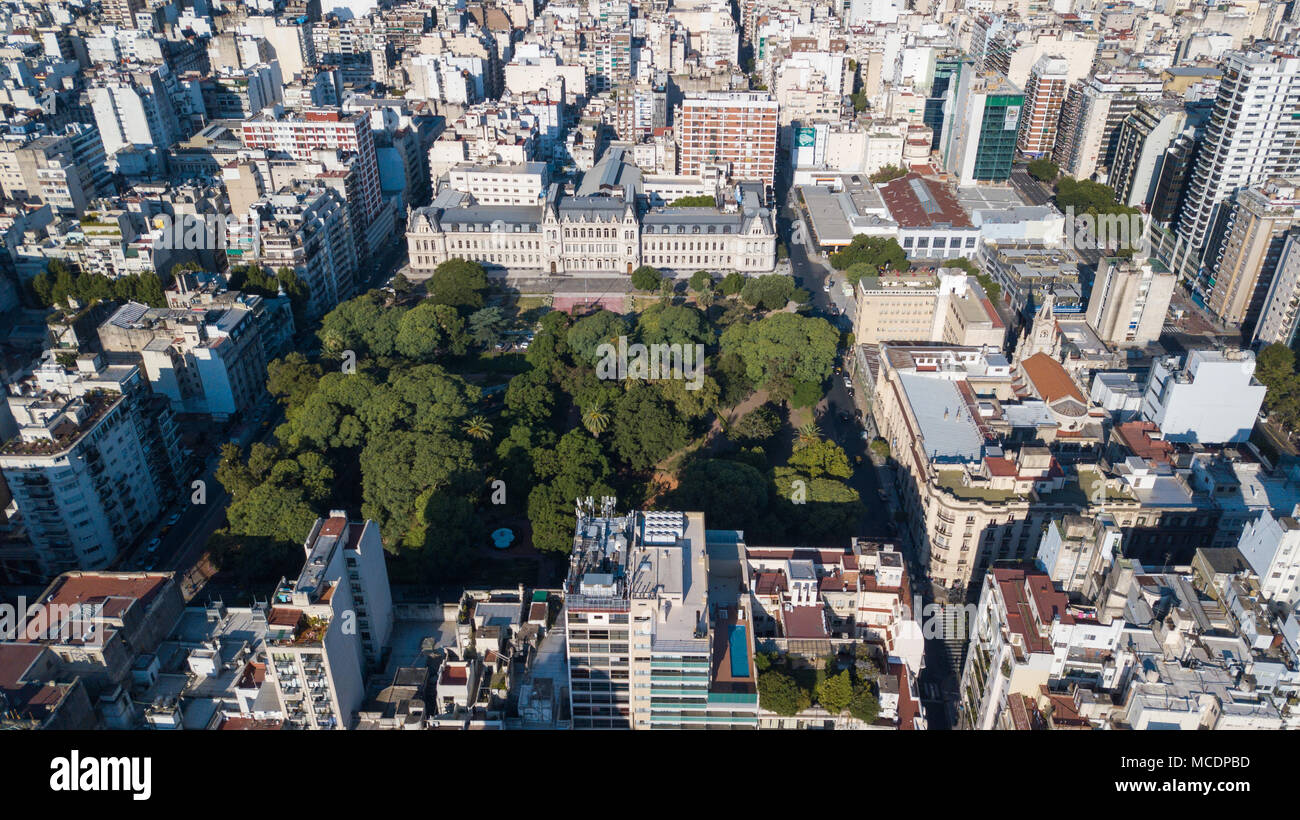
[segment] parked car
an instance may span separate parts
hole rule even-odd
[[[847,390],[852,391],[853,389],[853,383],[850,376],[847,374],[843,374],[843,381],[844,385]]]
[[[151,554],[156,552],[162,541],[161,537],[156,537],[150,541],[147,547],[147,552]]]
[[[832,290],[833,284],[833,280],[831,277],[827,277],[823,287],[824,291],[829,292]]]

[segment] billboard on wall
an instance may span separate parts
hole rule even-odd
[[[815,167],[823,163],[825,159],[827,136],[828,130],[825,124],[820,124],[815,126],[802,126],[795,129],[793,150],[795,167]]]
[[[1016,106],[1006,106],[1005,112],[1004,130],[1017,130],[1018,123],[1021,106]]]

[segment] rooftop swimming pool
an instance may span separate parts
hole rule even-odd
[[[745,625],[733,624],[730,628],[729,640],[730,646],[730,670],[732,678],[747,678],[749,673],[748,646]]]

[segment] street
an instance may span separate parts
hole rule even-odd
[[[842,373],[836,373],[820,409],[819,425],[825,435],[842,446],[853,464],[861,460],[849,482],[858,492],[867,510],[857,530],[860,538],[897,539],[909,572],[913,601],[920,596],[925,604],[931,603],[924,570],[904,527],[893,528],[894,511],[901,508],[894,483],[894,468],[873,466],[868,451],[868,440],[861,436],[865,429],[873,428],[869,404],[864,400],[859,408],[845,384]],[[840,286],[844,275],[831,269],[807,247],[808,233],[792,193],[782,199],[783,204],[778,213],[778,236],[790,237],[787,243],[792,272],[798,284],[810,292],[814,312],[843,329],[851,329],[855,301],[844,294]],[[917,680],[918,693],[923,704],[928,728],[942,731],[954,727],[960,670],[954,670],[949,648],[939,637],[925,639],[925,664]],[[828,275],[835,281],[829,293],[823,288]],[[864,413],[863,423],[858,422],[854,412],[859,409]],[[923,612],[916,612],[913,617],[923,626]],[[838,315],[829,312],[833,304]],[[844,370],[845,361],[838,362]]]
[[[1039,181],[1032,177],[1024,167],[1015,167],[1012,171],[1010,181],[1018,194],[1028,203],[1035,206],[1045,205],[1051,203],[1052,195]]]

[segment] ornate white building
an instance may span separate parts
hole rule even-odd
[[[542,206],[486,206],[477,204],[470,195],[446,190],[429,206],[412,210],[408,218],[407,239],[412,279],[430,277],[438,265],[450,259],[468,259],[496,269],[535,270],[554,275],[594,272],[616,272],[629,275],[643,263],[667,270],[732,270],[757,273],[772,271],[776,263],[776,236],[772,213],[748,195],[734,211],[705,208],[661,208],[640,214],[632,184],[606,195],[566,196],[553,184]]]

